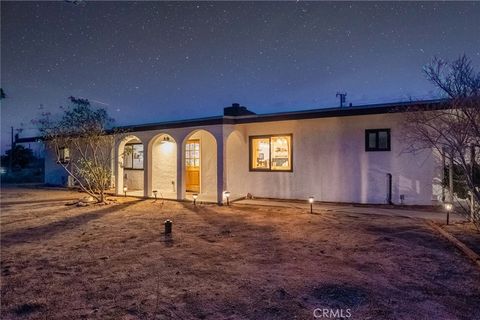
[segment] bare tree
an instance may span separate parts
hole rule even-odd
[[[44,113],[40,119],[36,121],[48,148],[51,148],[56,155],[58,164],[73,178],[82,190],[100,202],[105,202],[105,191],[111,187],[111,164],[114,156],[113,151],[117,134],[109,129],[113,123],[113,119],[109,117],[105,109],[101,108],[96,109],[92,107],[87,99],[78,99],[70,96],[71,105],[62,112],[56,119],[50,113]]]
[[[443,102],[430,105],[414,106],[406,109],[403,126],[404,130],[403,136],[407,146],[407,151],[414,152],[424,149],[432,149],[437,151],[439,155],[449,160],[451,164],[450,171],[457,170],[457,174],[463,181],[471,197],[472,205],[471,219],[479,223],[480,218],[478,205],[480,201],[479,181],[474,178],[477,174],[480,157],[480,73],[475,71],[468,57],[464,55],[450,62],[437,58],[433,59],[431,63],[424,67],[424,73],[426,77],[440,92]]]

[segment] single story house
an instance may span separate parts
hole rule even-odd
[[[429,205],[438,201],[441,193],[441,162],[431,149],[415,154],[405,152],[405,146],[402,140],[402,109],[412,105],[431,105],[440,102],[430,101],[340,107],[268,114],[255,114],[237,103],[225,108],[223,116],[121,127],[127,132],[116,144],[112,164],[112,183],[117,194],[123,195],[125,190],[129,195],[148,197],[156,196],[168,199],[190,199],[196,193],[199,201],[223,203],[225,199],[225,192],[229,191],[230,199],[243,198],[249,194],[255,197],[290,199],[306,199],[312,195],[317,201],[355,203]],[[57,164],[55,155],[47,154],[45,162],[45,182],[52,184],[65,184],[68,179],[61,167]]]

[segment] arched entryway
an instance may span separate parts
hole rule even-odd
[[[117,149],[117,164],[116,187],[116,193],[123,196],[125,193],[130,196],[137,196],[144,197],[144,146],[142,141],[137,136],[129,135],[121,140]]]
[[[177,144],[173,137],[167,134],[162,133],[153,138],[150,143],[148,150],[151,151],[151,188],[149,188],[153,194],[148,196],[154,196],[156,190],[157,197],[168,199],[177,199]]]
[[[228,186],[228,190],[231,194],[231,199],[237,199],[245,197],[249,191],[249,154],[248,137],[241,132],[234,129],[228,136],[226,140],[226,149],[225,153],[226,157],[225,161],[227,186]]]
[[[182,187],[186,194],[186,199],[192,199],[194,194],[198,194],[198,201],[213,202],[217,202],[217,142],[213,134],[205,130],[196,130],[188,135],[184,140],[182,144],[183,152],[182,151],[183,159],[182,169],[183,171],[183,182]]]

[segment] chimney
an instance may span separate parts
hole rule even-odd
[[[238,103],[232,103],[232,105],[224,108],[224,116],[238,116],[255,115],[255,113],[249,110],[244,106],[240,106],[240,104]]]

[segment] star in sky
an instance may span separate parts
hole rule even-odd
[[[454,58],[465,52],[476,64],[480,62],[480,43],[479,4],[474,2],[234,2],[71,2],[3,2],[1,14],[2,28],[1,46],[2,54],[1,84],[9,97],[2,101],[2,137],[8,137],[8,126],[20,127],[20,123],[28,124],[42,103],[49,112],[55,112],[71,95],[105,103],[96,105],[107,108],[119,125],[220,115],[224,106],[236,101],[259,113],[337,106],[336,91],[347,91],[349,100],[353,105],[435,96],[432,86],[423,78],[421,68],[434,56]],[[25,126],[24,134],[34,129]]]

